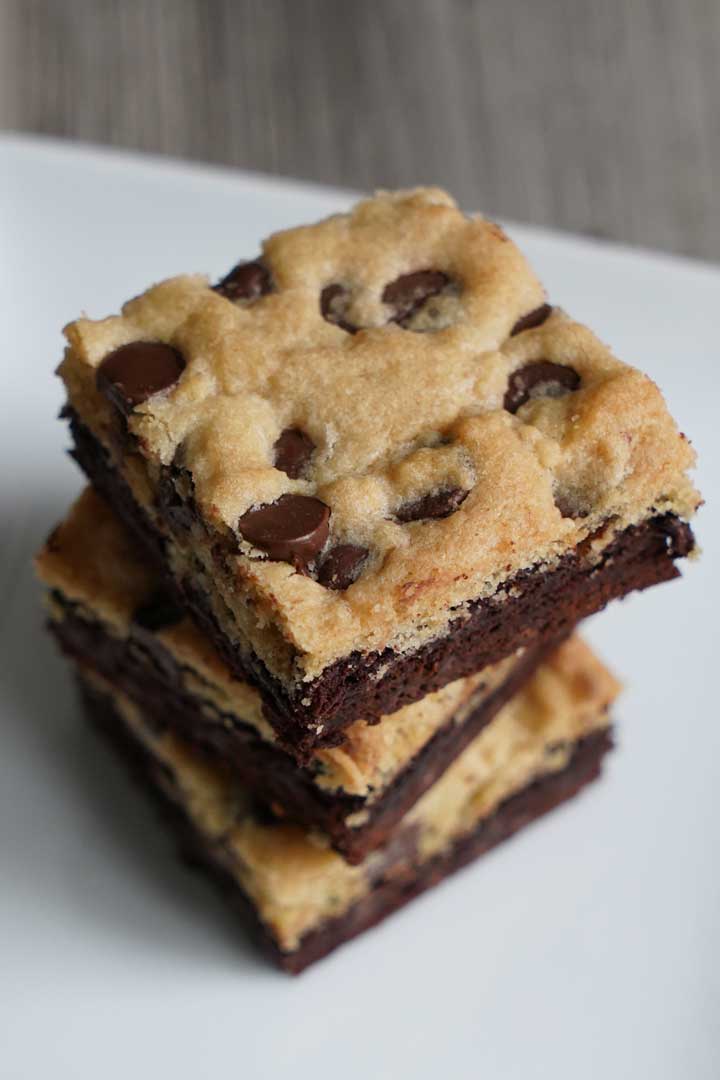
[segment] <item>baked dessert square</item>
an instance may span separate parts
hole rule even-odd
[[[231,767],[235,778],[264,805],[268,818],[282,818],[320,832],[349,861],[356,863],[386,842],[396,824],[523,683],[550,648],[525,649],[476,675],[460,679],[406,707],[372,727],[359,720],[344,732],[342,745],[316,749],[306,764],[300,765],[284,750],[263,715],[260,697],[254,686],[233,677],[209,641],[164,591],[157,571],[139,543],[98,494],[87,487],[35,560],[37,569],[48,590],[49,627],[65,653],[127,695],[151,719],[156,730],[170,730],[211,758],[218,758]]]
[[[548,302],[540,283],[515,245],[497,225],[479,216],[467,217],[437,188],[381,194],[360,203],[351,213],[273,235],[257,260],[240,264],[214,287],[202,276],[178,277],[154,286],[106,320],[79,319],[66,327],[67,351],[61,366],[77,461],[159,559],[183,602],[214,640],[232,671],[258,686],[268,719],[285,743],[304,755],[360,718],[380,717],[528,646],[557,637],[610,599],[676,576],[675,560],[693,550],[689,520],[700,500],[687,475],[695,457],[652,380],[615,358],[589,330]]]
[[[79,669],[88,713],[131,758],[138,773],[161,799],[193,860],[207,866],[248,914],[275,961],[288,972],[298,972],[377,922],[564,800],[598,775],[603,756],[612,745],[607,710],[618,689],[612,677],[577,638],[560,648],[517,696],[512,699],[405,817],[384,848],[375,851],[360,865],[352,866],[299,827],[258,817],[255,801],[227,769],[214,765],[169,730],[158,730],[152,718],[130,698],[94,672]]]

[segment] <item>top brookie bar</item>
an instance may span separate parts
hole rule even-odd
[[[545,302],[542,286],[501,228],[481,217],[465,217],[443,191],[429,189],[378,195],[346,214],[270,237],[258,261],[239,265],[214,288],[200,276],[171,278],[126,304],[122,315],[99,321],[80,319],[67,328],[68,347],[61,367],[78,462],[160,559],[187,606],[212,636],[233,671],[258,685],[268,718],[284,742],[301,754],[332,740],[356,719],[378,717],[526,646],[557,636],[612,598],[676,576],[674,560],[694,547],[688,519],[700,501],[686,474],[695,457],[652,380],[614,358],[591,332]]]

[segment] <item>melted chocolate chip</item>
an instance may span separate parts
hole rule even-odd
[[[551,397],[560,397],[579,388],[581,380],[580,376],[573,368],[544,360],[540,360],[526,365],[513,373],[510,377],[504,400],[504,408],[512,413],[516,413],[520,407],[532,398],[544,396]]]
[[[272,279],[269,271],[261,261],[252,261],[236,265],[225,277],[213,287],[214,291],[232,301],[241,300],[255,300],[269,293],[272,288]]]
[[[449,283],[449,277],[441,271],[433,270],[422,270],[403,275],[387,285],[382,293],[382,301],[396,310],[390,321],[403,324],[430,298],[439,294]]]
[[[327,321],[352,334],[356,333],[358,328],[344,318],[344,312],[347,306],[350,296],[348,289],[338,283],[332,283],[323,289],[320,296],[320,308],[323,318]]]
[[[171,595],[163,589],[158,589],[142,604],[136,609],[132,617],[133,622],[146,630],[154,632],[176,624],[182,620],[184,616],[182,609],[177,605]]]
[[[576,493],[565,490],[559,490],[554,493],[554,501],[557,508],[563,517],[576,520],[581,520],[589,516],[590,510],[588,506],[584,504],[582,498]]]
[[[315,449],[315,445],[310,437],[300,429],[288,428],[283,431],[274,445],[274,466],[292,479],[302,477]]]
[[[548,303],[545,303],[517,320],[511,331],[511,337],[528,330],[541,326],[549,317],[553,310],[553,306]]]
[[[401,507],[395,514],[396,519],[402,523],[430,519],[440,519],[448,517],[458,509],[468,495],[468,491],[457,488],[450,488],[428,494],[417,500]]]
[[[104,357],[96,372],[96,387],[117,408],[124,414],[128,414],[138,405],[154,394],[167,389],[176,383],[185,367],[185,361],[181,353],[169,345],[159,342],[138,341],[117,348]]]
[[[320,584],[327,588],[338,591],[346,590],[356,580],[369,553],[365,547],[349,544],[341,544],[332,548],[324,558],[318,570],[317,579]]]
[[[243,538],[254,546],[266,552],[271,559],[290,562],[298,569],[305,569],[321,550],[329,534],[330,508],[317,498],[292,494],[283,494],[275,503],[261,505],[246,512],[238,521],[238,529]]]

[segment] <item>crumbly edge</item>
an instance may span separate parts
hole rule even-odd
[[[360,866],[350,866],[297,827],[283,824],[262,825],[253,818],[247,797],[224,771],[195,756],[180,740],[168,733],[156,734],[133,703],[93,673],[83,673],[91,685],[111,698],[128,727],[169,773],[173,787],[192,822],[250,898],[261,919],[283,951],[292,952],[308,932],[343,913],[370,891],[382,872],[383,851],[373,853]],[[533,680],[495,718],[403,820],[397,832],[412,830],[418,865],[444,851],[469,832],[499,804],[537,778],[564,769],[572,754],[573,745],[587,734],[608,726],[607,709],[618,690],[618,684],[583,644],[575,640],[564,648],[562,665],[555,669],[541,667]]]

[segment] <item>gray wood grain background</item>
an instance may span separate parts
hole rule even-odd
[[[714,259],[720,258],[720,216],[715,184],[720,168],[720,0],[0,0],[0,127],[59,135],[365,188],[435,182],[449,187],[466,206],[509,218],[572,229]]]

